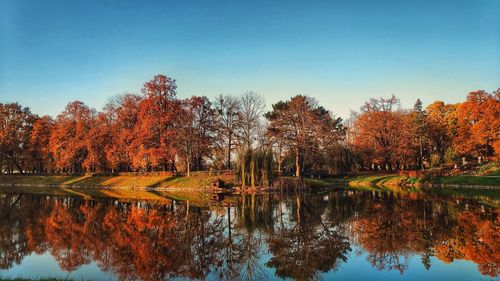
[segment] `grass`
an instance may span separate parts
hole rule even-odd
[[[497,171],[496,171],[487,175],[468,175],[448,176],[434,177],[426,179],[411,177],[395,174],[379,174],[357,175],[344,178],[331,180],[332,181],[316,180],[317,181],[322,181],[322,185],[334,184],[347,185],[353,187],[393,187],[397,186],[416,187],[429,185],[472,186],[479,186],[483,187],[496,186],[500,187],[500,176],[496,176]]]
[[[429,181],[434,184],[457,185],[485,186],[500,186],[500,176],[489,176],[491,175],[486,176],[464,175],[457,175],[459,176],[436,177],[433,178]]]
[[[7,184],[27,185],[64,186],[69,187],[73,186],[86,187],[103,187],[138,188],[142,187],[161,188],[186,188],[195,189],[209,186],[211,182],[217,178],[217,176],[213,176],[197,175],[189,177],[179,176],[45,176],[29,175],[25,176],[17,175],[4,175],[0,177],[0,183]],[[220,176],[220,178],[230,185],[234,185],[234,180],[232,176]]]
[[[500,176],[500,167],[496,162],[493,162],[482,165],[477,172],[479,175],[496,176]]]
[[[71,196],[86,199],[111,198],[121,200],[150,200],[169,203],[172,200],[179,200],[188,201],[195,206],[205,206],[210,204],[211,200],[210,195],[205,192],[204,187],[209,186],[212,181],[217,178],[216,176],[196,175],[189,177],[145,176],[36,176],[28,175],[24,176],[16,175],[4,175],[0,177],[0,191],[4,193],[20,193],[59,196]],[[220,176],[220,178],[230,185],[234,185],[234,181],[233,176]]]
[[[346,181],[349,186],[357,187],[378,186],[376,187],[391,186],[398,186],[403,184],[410,180],[411,184],[415,184],[419,181],[413,178],[409,178],[405,176],[401,176],[396,174],[384,174],[380,175],[376,174],[370,175],[360,175],[349,178]]]
[[[178,189],[166,190],[118,189],[88,188],[77,188],[73,187],[65,188],[61,187],[27,186],[1,186],[0,191],[3,193],[15,193],[58,196],[68,196],[77,197],[85,199],[91,199],[108,198],[121,200],[125,201],[130,200],[148,200],[166,203],[169,203],[174,200],[190,201],[191,204],[197,206],[207,206],[210,202],[210,197],[208,193],[188,190],[182,190]]]

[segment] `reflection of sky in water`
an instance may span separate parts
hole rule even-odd
[[[457,281],[462,280],[466,281],[479,280],[488,280],[492,279],[481,275],[477,271],[477,265],[468,261],[456,260],[452,263],[446,264],[433,257],[431,259],[432,267],[427,271],[421,263],[420,256],[416,255],[409,258],[409,262],[408,269],[402,274],[395,270],[391,271],[379,271],[368,263],[366,253],[359,256],[355,255],[357,250],[356,246],[352,246],[353,250],[349,255],[348,262],[340,264],[338,271],[334,272],[330,272],[323,275],[324,280],[367,280],[376,281],[399,280],[417,280],[436,281],[453,280]]]
[[[340,263],[339,270],[321,274],[322,280],[370,280],[374,281],[399,280],[423,280],[432,281],[453,280],[457,281],[461,280],[468,281],[479,280],[483,281],[490,280],[499,280],[494,278],[483,276],[477,272],[477,265],[472,262],[461,260],[456,260],[448,265],[433,257],[431,259],[432,267],[427,271],[422,264],[419,255],[414,255],[409,257],[408,269],[402,275],[397,271],[379,271],[368,263],[366,254],[357,255],[356,252],[360,249],[352,245],[353,250],[348,255],[348,261],[345,263]],[[0,270],[0,276],[5,277],[25,277],[30,278],[51,277],[70,278],[74,280],[117,280],[113,273],[101,271],[97,265],[93,262],[87,265],[83,265],[73,272],[62,271],[53,257],[48,253],[40,255],[33,254],[24,258],[20,265],[14,265],[10,270]],[[275,278],[273,269],[268,268],[264,265],[272,256],[264,251],[263,252],[260,261],[267,279],[271,279]],[[213,274],[209,274],[206,280],[217,280],[217,276]]]
[[[56,260],[47,252],[41,255],[33,254],[25,257],[19,265],[15,265],[8,270],[0,270],[0,276],[5,277],[17,277],[34,278],[47,277],[70,278],[74,280],[118,280],[113,274],[101,271],[97,265],[93,262],[89,264],[80,266],[77,270],[70,272],[61,270]]]

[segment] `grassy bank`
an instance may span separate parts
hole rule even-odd
[[[188,201],[194,205],[207,205],[212,202],[211,195],[205,191],[210,185],[213,180],[217,179],[217,176],[197,175],[189,177],[147,176],[68,176],[3,175],[0,178],[0,191],[4,193],[19,193],[60,196],[71,196],[86,199],[111,198],[122,200],[151,200],[167,203],[173,200],[179,200]],[[229,186],[234,185],[234,176],[226,175],[218,177],[226,182]]]
[[[0,178],[0,184],[30,185],[51,186],[74,187],[103,187],[112,188],[116,187],[123,188],[140,188],[144,187],[155,188],[173,188],[196,189],[209,187],[211,182],[218,178],[223,179],[229,186],[234,185],[234,177],[226,175],[219,176],[195,175],[190,177],[180,176],[130,176],[126,175],[120,176],[58,176],[18,175],[2,175]]]
[[[395,186],[418,187],[430,187],[434,186],[451,187],[499,187],[500,189],[500,177],[487,175],[484,176],[474,175],[440,176],[441,177],[421,178],[417,178],[394,174],[374,174],[370,175],[361,175],[340,179],[337,181],[354,187],[361,186],[365,187],[370,186],[374,187]]]
[[[116,199],[121,201],[138,200],[150,200],[168,204],[173,200],[189,201],[193,206],[206,206],[213,202],[209,193],[192,190],[177,189],[167,190],[129,189],[124,189],[114,188],[110,189],[104,188],[91,188],[69,187],[45,186],[0,186],[0,192],[4,193],[19,194],[49,195],[54,196],[67,196],[76,197],[84,199],[92,199],[107,198]]]

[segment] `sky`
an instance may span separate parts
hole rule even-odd
[[[0,0],[0,103],[18,102],[39,114],[58,115],[69,101],[80,100],[100,110],[109,97],[126,92],[139,93],[142,85],[156,74],[161,73],[176,79],[179,99],[201,94],[212,98],[220,94],[239,95],[246,91],[254,91],[264,96],[268,105],[298,94],[315,97],[319,103],[344,119],[371,97],[387,97],[393,94],[400,98],[403,107],[411,107],[419,97],[426,105],[436,100],[452,103],[464,100],[468,92],[479,89],[491,92],[500,87],[500,0],[366,1],[279,1],[109,1]]]

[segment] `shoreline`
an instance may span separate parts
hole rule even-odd
[[[229,191],[242,191],[236,182],[234,175],[217,175],[171,176],[151,176],[147,175],[135,176],[124,175],[110,176],[102,175],[96,176],[88,175],[0,175],[0,187],[30,187],[88,189],[146,191],[201,191],[206,192]],[[422,179],[403,176],[396,174],[367,174],[365,175],[353,175],[342,177],[328,177],[321,179],[303,178],[304,184],[310,189],[318,189],[337,186],[352,187],[398,187],[424,189],[440,188],[463,189],[483,189],[500,190],[500,176],[473,176],[469,175],[449,176]],[[284,185],[294,185],[298,183],[298,179],[294,177],[282,177],[277,180],[282,181]],[[224,180],[227,188],[214,188],[210,183],[218,179]],[[247,187],[247,191],[258,191],[280,190],[280,188],[255,188]]]

